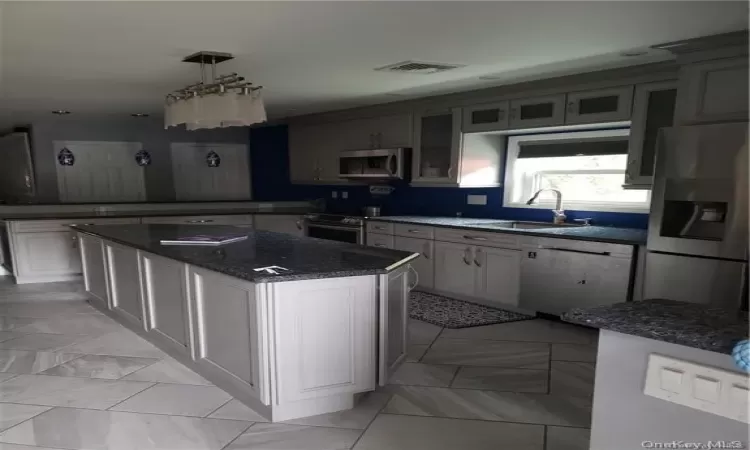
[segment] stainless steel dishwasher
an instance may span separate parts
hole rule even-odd
[[[635,246],[628,245],[546,238],[535,238],[524,241],[521,270],[520,305],[523,309],[558,315],[563,313],[574,307],[590,307],[628,301],[631,297]]]

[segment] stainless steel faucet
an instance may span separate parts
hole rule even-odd
[[[548,191],[553,192],[556,196],[556,206],[554,210],[552,210],[554,217],[553,222],[556,224],[564,223],[566,218],[562,205],[562,194],[559,190],[555,189],[540,189],[527,201],[527,205],[532,205],[536,200],[539,195],[544,191]]]

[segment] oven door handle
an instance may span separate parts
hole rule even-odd
[[[331,225],[322,224],[307,222],[307,229],[314,228],[321,228],[326,229],[339,230],[357,232],[361,232],[361,227],[351,227]]]

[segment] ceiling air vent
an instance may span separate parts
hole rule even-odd
[[[415,74],[432,74],[449,70],[464,66],[460,65],[444,64],[436,63],[431,63],[415,61],[407,61],[389,65],[375,69],[376,71],[380,71]]]

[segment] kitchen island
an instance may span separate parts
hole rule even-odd
[[[281,421],[353,408],[355,394],[375,390],[406,358],[407,301],[411,287],[409,262],[419,255],[393,250],[368,248],[354,245],[228,226],[164,225],[107,225],[73,227],[79,238],[85,284],[91,303],[272,421]],[[223,235],[239,233],[247,235],[246,240],[218,246],[161,245],[160,240],[199,235]]]

